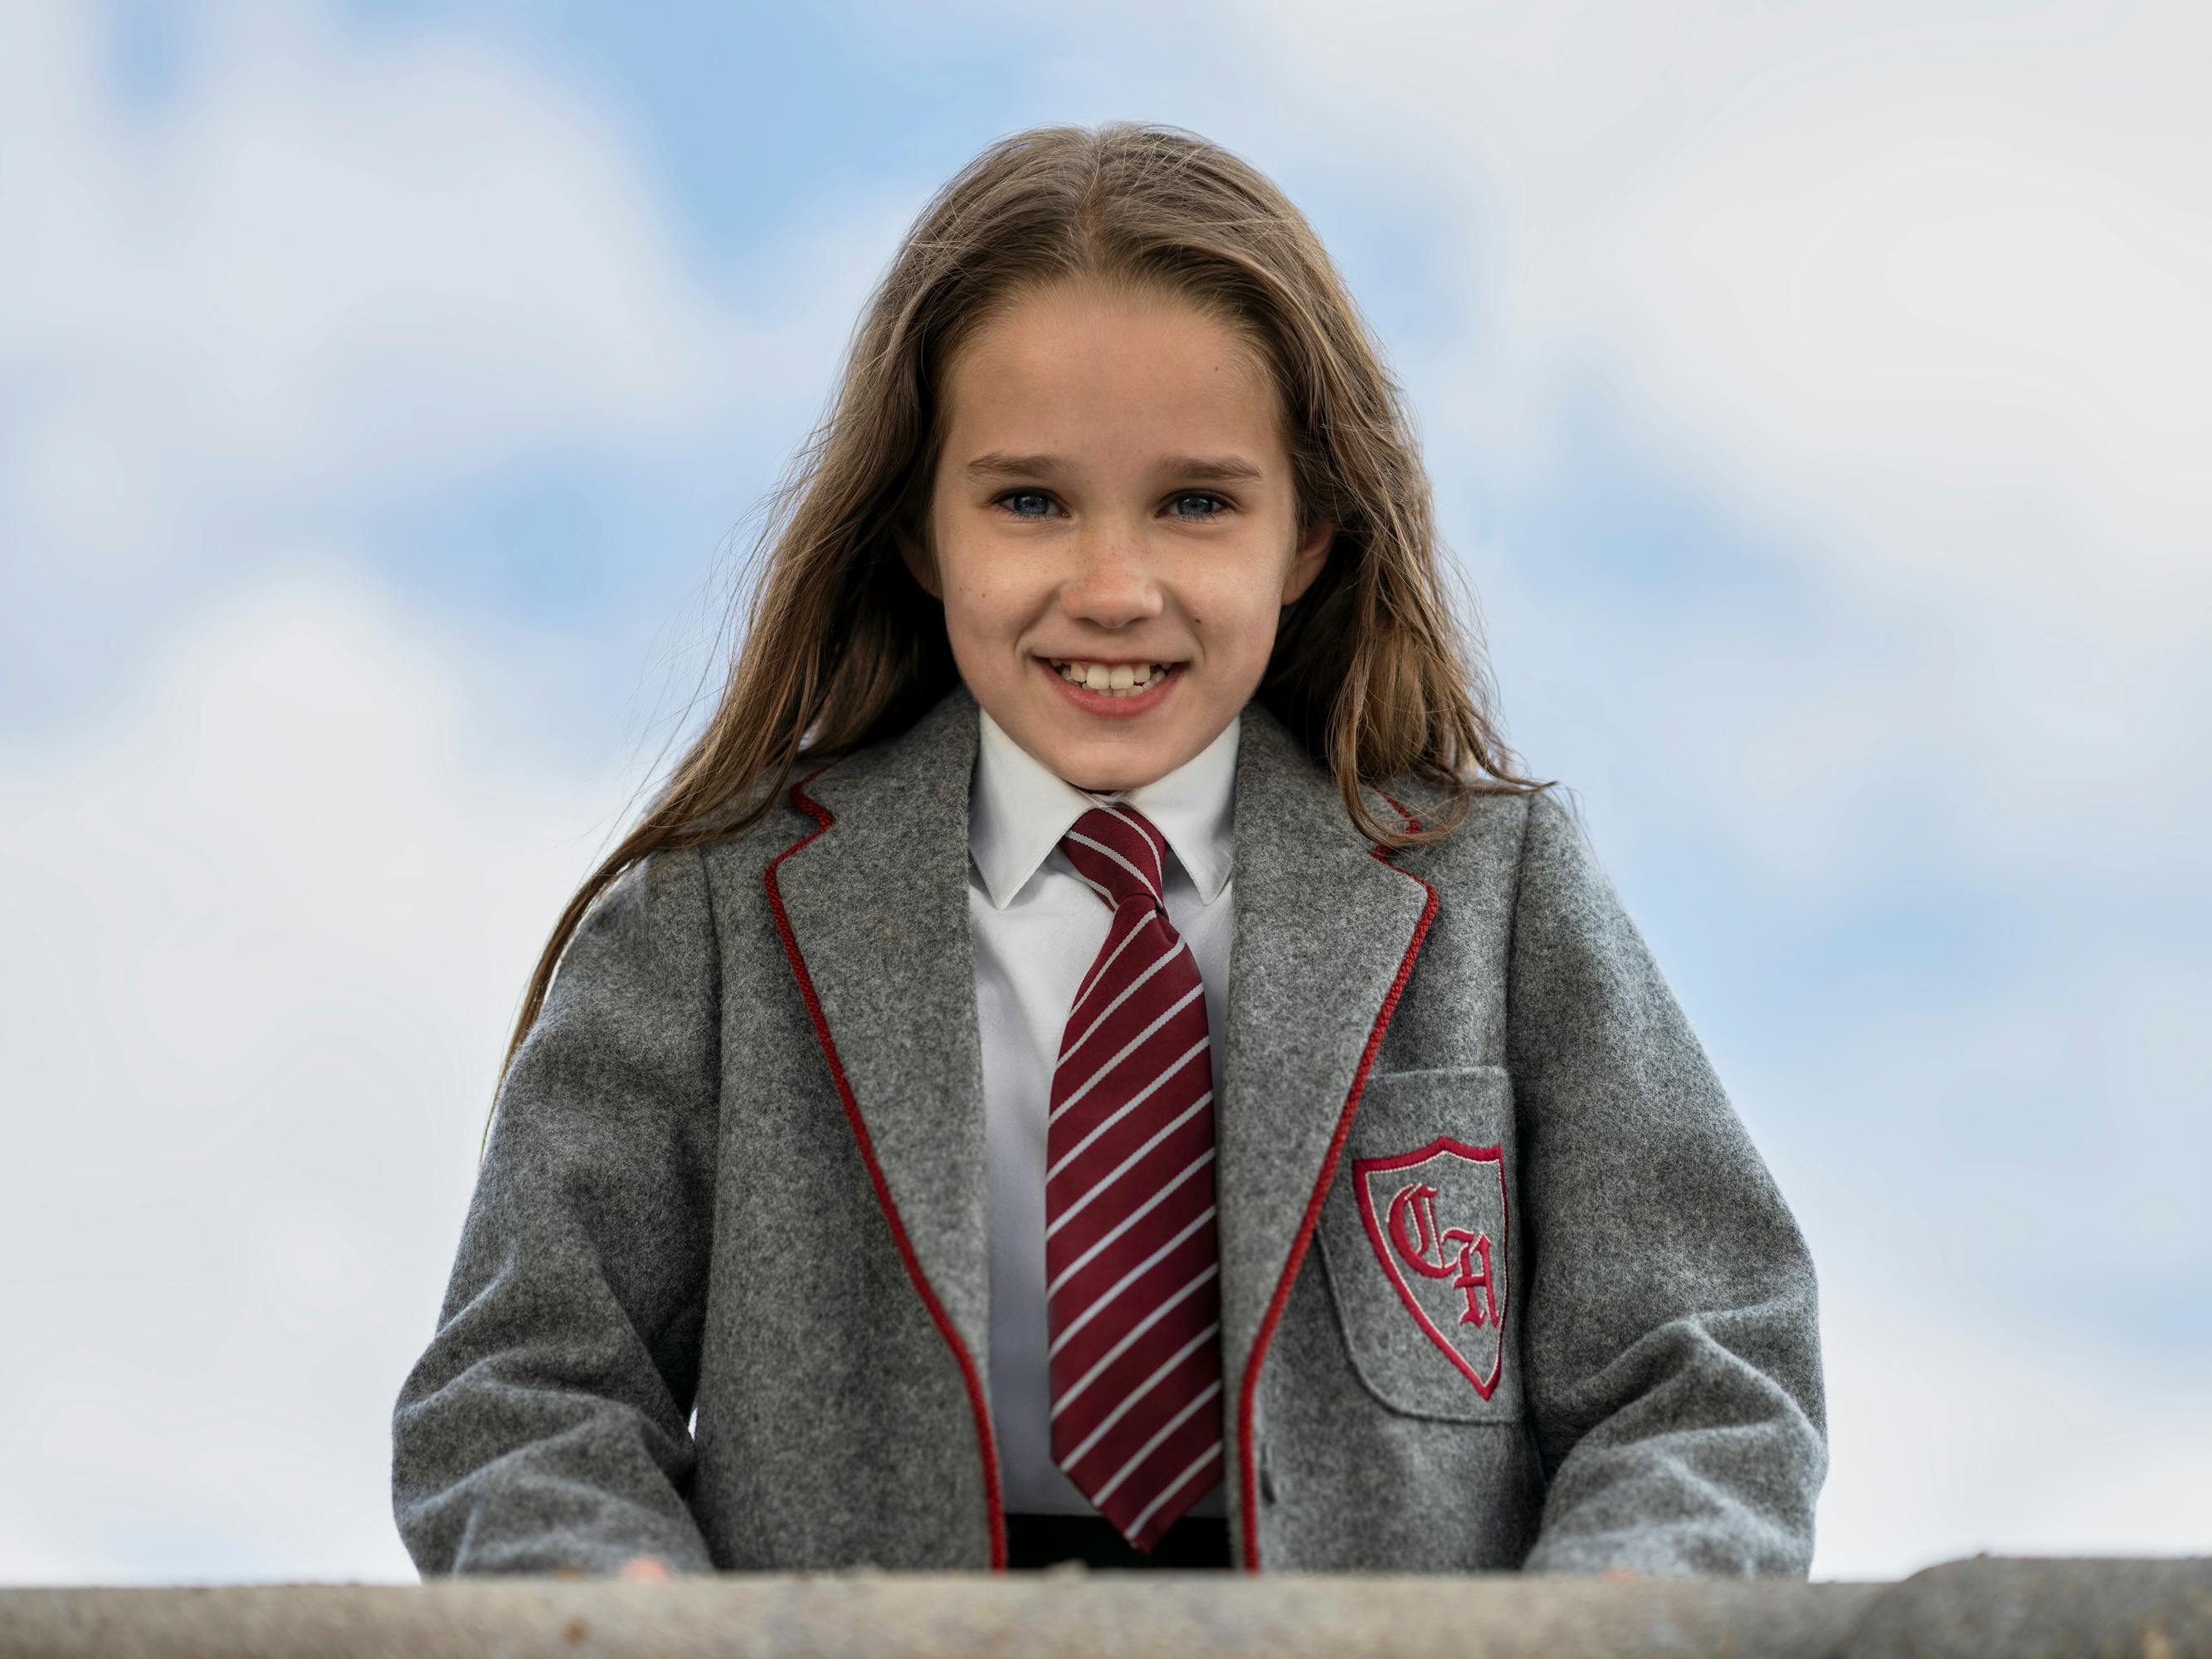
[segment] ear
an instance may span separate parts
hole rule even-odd
[[[1286,606],[1295,602],[1310,585],[1324,566],[1338,527],[1327,520],[1316,523],[1297,548],[1285,580],[1281,605]]]
[[[892,533],[902,558],[918,585],[933,597],[942,602],[943,595],[929,559],[917,542],[902,527],[895,527]]]

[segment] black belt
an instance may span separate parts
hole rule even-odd
[[[1166,1530],[1149,1554],[1135,1549],[1109,1522],[1097,1514],[1008,1513],[1006,1516],[1008,1569],[1042,1568],[1064,1560],[1077,1560],[1092,1567],[1147,1569],[1198,1568],[1226,1569],[1231,1563],[1227,1517],[1185,1514]]]

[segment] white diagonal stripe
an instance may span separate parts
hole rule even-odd
[[[1090,836],[1071,829],[1066,838],[1091,848],[1111,860],[1126,870],[1158,901],[1160,896],[1158,884],[1116,849]],[[1147,847],[1151,845],[1148,836],[1146,840]]]
[[[1048,1238],[1065,1223],[1115,1182],[1147,1152],[1211,1102],[1212,1095],[1210,1089],[1175,1120],[1155,1133],[1149,1139],[1084,1194],[1082,1197],[1061,1208],[1046,1231]]]
[[[1195,1055],[1206,1048],[1207,1039],[1202,1038],[1182,1056],[1169,1065],[1131,1099],[1104,1119],[1048,1169],[1046,1176],[1048,1182],[1054,1178],[1065,1165],[1127,1113],[1151,1096]]]
[[[1064,1063],[1115,1011],[1154,975],[1173,961],[1178,950],[1182,948],[1182,941],[1178,939],[1170,941],[1169,946],[1154,962],[1132,981],[1099,1014],[1088,1028],[1072,1043],[1063,1043],[1054,1064]]]
[[[1072,1471],[1092,1447],[1126,1413],[1180,1363],[1219,1330],[1218,1320],[1194,1337],[1124,1398],[1110,1414],[1093,1430],[1060,1466],[1073,1480]],[[1094,1504],[1103,1504],[1104,1492],[1091,1495]],[[1207,1393],[1218,1392],[1221,1382],[1217,1378]],[[1181,1415],[1188,1415],[1188,1407]]]
[[[1073,1274],[1148,1212],[1160,1203],[1194,1173],[1213,1159],[1216,1149],[1211,1148],[1089,1248],[1047,1286],[1047,1300]]]
[[[1095,966],[1079,990],[1071,1008],[1071,1019],[1076,1009],[1079,1009],[1090,994],[1119,956],[1144,930],[1146,922],[1151,918],[1148,914],[1140,917],[1115,947],[1112,952]]]
[[[1216,1216],[1216,1206],[1209,1206],[1182,1230],[1086,1307],[1072,1322],[1063,1328],[1048,1346],[1048,1361],[1072,1336],[1120,1293],[1199,1228]]]
[[[1105,809],[1130,825],[1142,836],[1147,848],[1152,850],[1159,873],[1157,888],[1164,892],[1164,862],[1160,850],[1145,827],[1146,821],[1139,819],[1133,812],[1118,803],[1109,803]]]
[[[1184,1483],[1221,1449],[1222,1443],[1218,1437],[1206,1449],[1164,1488],[1129,1526],[1127,1535],[1133,1535],[1141,1531],[1143,1525],[1166,1498],[1180,1489]]]
[[[1077,1382],[1054,1401],[1050,1414],[1055,1418],[1142,1334],[1188,1295],[1218,1273],[1218,1261],[1211,1264],[1139,1322]]]
[[[1110,1494],[1132,1471],[1135,1468],[1195,1411],[1220,1392],[1222,1383],[1217,1378],[1158,1431],[1138,1452],[1132,1455],[1118,1472],[1091,1497],[1094,1505],[1102,1506]]]
[[[1134,1036],[1103,1065],[1079,1087],[1048,1113],[1048,1123],[1055,1121],[1118,1065],[1203,991],[1201,981],[1193,985],[1189,990]]]

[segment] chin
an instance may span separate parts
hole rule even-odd
[[[1087,741],[1054,740],[1038,755],[1061,777],[1079,788],[1097,793],[1109,793],[1138,787],[1161,779],[1187,758],[1178,745],[1179,732],[1149,733],[1142,739]]]

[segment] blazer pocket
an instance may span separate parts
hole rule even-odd
[[[1516,1421],[1522,1414],[1513,1210],[1516,1177],[1511,1077],[1503,1066],[1371,1073],[1365,1085],[1317,1227],[1328,1284],[1352,1366],[1362,1383],[1385,1406],[1405,1413],[1457,1421]]]

